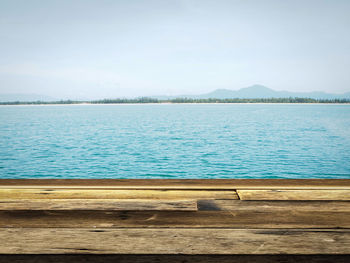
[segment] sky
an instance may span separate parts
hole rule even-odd
[[[161,95],[200,94],[223,88],[235,90],[255,84],[261,84],[276,90],[301,91],[318,91],[341,93],[350,91],[350,0],[146,0],[45,0],[0,0],[0,94],[11,93],[36,93],[60,99],[93,99]]]

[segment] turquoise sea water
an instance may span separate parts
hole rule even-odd
[[[147,105],[78,105],[56,106],[0,106],[0,178],[350,178],[350,105],[250,104],[179,104]]]

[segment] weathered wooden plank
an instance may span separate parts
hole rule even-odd
[[[350,254],[350,230],[269,230],[225,229],[97,229],[54,229],[13,228],[9,229],[0,229],[0,254],[62,254],[66,253],[73,254],[77,253],[106,254],[232,254]]]
[[[45,254],[43,255],[39,254],[23,255],[9,254],[5,255],[3,253],[0,257],[0,263],[48,263],[46,262],[55,263],[79,263],[83,262],[104,263],[108,262],[129,263],[180,263],[262,263],[329,263],[333,262],[340,263],[350,263],[350,255],[339,255],[335,254],[331,255],[180,255],[170,254],[146,255],[114,254],[110,255],[82,254],[62,254],[56,255]]]
[[[106,189],[191,189],[350,189],[350,179],[0,179],[0,188],[24,188],[91,188],[95,189],[99,188]]]
[[[26,199],[12,200],[0,199],[0,210],[142,210],[140,211],[149,210],[154,210],[197,211],[197,202],[193,200],[171,200],[133,199],[132,200],[124,199],[116,200],[118,199],[47,199],[43,200],[39,199]]]
[[[213,198],[218,199],[238,199],[237,193],[233,190],[228,191],[212,190],[129,190],[121,189],[107,190],[61,189],[0,189],[0,199],[180,199],[184,200],[189,199],[209,199]]]
[[[309,211],[309,212],[313,211],[318,212],[322,211],[327,212],[350,212],[350,201],[253,201],[231,200],[198,200],[198,209],[202,211],[259,211],[263,212],[272,211]]]
[[[240,200],[299,200],[345,200],[350,201],[350,190],[237,190],[238,195]]]
[[[87,227],[110,228],[137,228],[141,227],[148,228],[205,228],[220,228],[224,227],[233,228],[248,228],[252,229],[265,228],[271,229],[282,228],[350,228],[350,212],[344,212],[286,211],[282,212],[279,211],[183,211],[81,211],[57,211],[12,210],[8,211],[0,211],[0,228],[18,228],[22,227],[33,228],[74,228]]]

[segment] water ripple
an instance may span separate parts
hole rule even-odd
[[[114,105],[22,107],[0,106],[0,178],[6,178],[350,178],[350,105],[344,105],[216,105]]]

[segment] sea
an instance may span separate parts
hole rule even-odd
[[[209,178],[350,178],[350,105],[336,104],[257,104],[133,104],[103,105],[42,105],[0,106],[0,178],[140,178],[166,178],[170,179]]]

